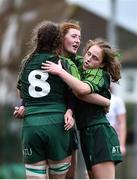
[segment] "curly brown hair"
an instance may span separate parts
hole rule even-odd
[[[60,28],[58,24],[50,21],[44,21],[35,26],[35,27],[32,32],[32,37],[30,43],[29,42],[31,49],[29,51],[28,55],[26,56],[25,57],[22,61],[19,76],[20,74],[24,68],[26,64],[30,61],[35,53],[43,52],[53,54],[57,54],[57,51],[59,47],[60,49],[62,42],[62,37],[60,32]]]
[[[33,47],[32,53],[44,51],[48,53],[56,53],[56,51],[61,45],[62,40],[61,37],[60,29],[57,23],[56,23],[49,21],[44,21],[40,23],[33,29],[31,43],[32,49]]]
[[[109,44],[108,42],[101,38],[97,38],[93,40],[90,40],[87,42],[85,47],[83,51],[83,54],[85,54],[90,48],[91,47],[95,45],[99,46],[103,51],[103,62],[104,66],[101,68],[108,72],[111,76],[112,83],[113,82],[117,82],[121,77],[121,64],[117,56],[118,52],[117,50],[113,50]]]

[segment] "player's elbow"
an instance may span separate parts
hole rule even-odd
[[[83,96],[89,94],[91,92],[90,88],[79,88],[79,90],[77,92],[77,96]]]

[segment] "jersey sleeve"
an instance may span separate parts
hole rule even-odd
[[[87,83],[90,87],[92,92],[99,92],[104,84],[104,80],[103,71],[100,69],[93,69],[85,71],[84,70],[83,78],[83,82]]]

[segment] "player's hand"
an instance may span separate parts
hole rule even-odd
[[[41,68],[47,72],[49,72],[56,75],[59,75],[60,71],[62,68],[61,62],[59,59],[58,64],[55,63],[50,61],[46,61],[46,63],[42,63],[42,64]]]
[[[65,130],[67,130],[71,129],[74,125],[74,119],[72,115],[73,114],[71,110],[69,110],[71,109],[67,110],[64,116],[65,120],[65,125],[64,126]]]
[[[19,118],[20,119],[24,117],[25,111],[25,107],[23,106],[16,107],[18,106],[16,106],[14,111],[13,114],[15,118]]]

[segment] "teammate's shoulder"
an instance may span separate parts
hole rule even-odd
[[[58,56],[54,54],[46,53],[40,53],[36,55],[38,56],[37,57],[41,59],[45,59],[46,57],[46,60],[58,59]]]
[[[63,56],[60,55],[59,58],[61,61],[65,61],[69,59],[70,58],[67,58]]]
[[[102,76],[103,74],[103,70],[98,68],[99,69],[91,69],[87,70],[86,69],[87,73],[94,75]]]
[[[59,56],[60,60],[63,62],[70,64],[74,64],[74,63],[70,58],[62,57],[64,56]]]
[[[96,68],[98,69],[92,69],[92,74],[96,74],[97,76],[104,77],[110,79],[110,74],[108,72],[101,68]]]

